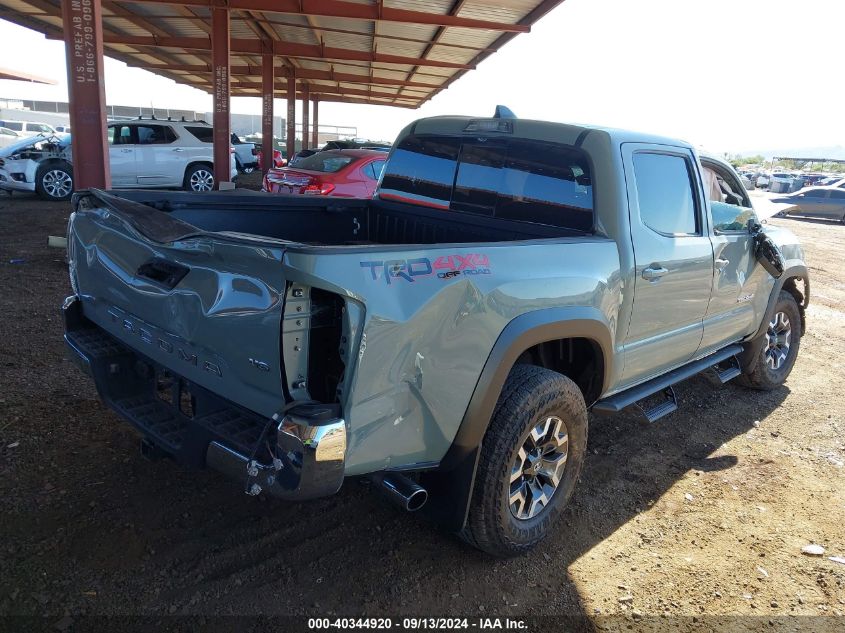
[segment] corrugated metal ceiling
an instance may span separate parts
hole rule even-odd
[[[233,40],[264,40],[276,42],[278,74],[293,68],[314,76],[297,79],[322,100],[363,102],[415,108],[427,101],[516,35],[513,25],[528,27],[563,0],[288,0],[230,0],[230,35]],[[106,55],[210,92],[211,88],[210,7],[216,5],[216,0],[188,0],[174,4],[163,0],[102,0]],[[51,38],[62,39],[60,0],[0,0],[0,17],[40,31]],[[232,50],[231,64],[239,70],[232,75],[234,95],[260,93],[261,56]],[[191,38],[201,43],[199,47],[169,46],[166,38]],[[277,80],[277,90],[284,90],[285,78]],[[461,22],[461,20],[493,22],[497,25]],[[130,37],[149,38],[145,41],[127,41]]]

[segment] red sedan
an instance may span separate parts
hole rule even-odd
[[[369,198],[373,195],[387,157],[386,152],[374,150],[328,150],[295,160],[293,165],[279,169],[270,169],[264,179],[262,190],[275,193],[318,195],[344,197]]]

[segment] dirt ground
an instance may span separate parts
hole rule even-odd
[[[702,376],[678,386],[681,410],[649,427],[632,414],[591,421],[589,454],[580,484],[559,532],[528,557],[505,561],[491,560],[422,521],[385,505],[361,483],[349,480],[335,497],[299,505],[246,497],[239,486],[212,472],[186,472],[167,460],[151,463],[140,457],[137,434],[99,403],[92,383],[65,359],[58,306],[70,291],[62,250],[46,248],[47,235],[63,235],[70,206],[2,196],[0,206],[0,613],[78,617],[82,614],[445,615],[571,615],[589,618],[596,628],[608,628],[608,622],[652,622],[674,631],[681,616],[759,616],[741,620],[746,630],[770,630],[772,619],[787,615],[838,616],[845,614],[845,565],[827,557],[845,555],[845,304],[845,225],[794,219],[772,220],[798,233],[805,246],[812,276],[812,303],[798,361],[786,386],[772,393],[751,392],[731,384],[715,388]],[[807,543],[823,545],[826,555],[812,558],[800,552]],[[843,624],[842,618],[791,620],[790,631],[811,621]]]

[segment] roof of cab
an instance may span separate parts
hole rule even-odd
[[[581,145],[588,134],[599,133],[606,135],[612,143],[618,145],[629,142],[668,145],[678,147],[693,148],[687,141],[651,134],[603,126],[564,123],[526,119],[512,118],[507,120],[512,122],[512,132],[483,132],[486,137],[515,137],[549,141],[572,145]],[[462,134],[470,121],[491,120],[491,117],[454,116],[449,115],[424,118],[414,121],[399,134],[400,138],[410,134],[436,134],[455,135]]]

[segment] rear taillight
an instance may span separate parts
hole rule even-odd
[[[335,185],[328,183],[314,183],[306,186],[302,191],[303,194],[314,195],[328,195],[335,189]]]
[[[259,152],[254,146],[251,151],[251,152],[253,156],[258,156],[259,154]]]

